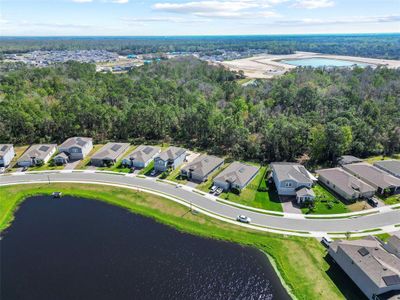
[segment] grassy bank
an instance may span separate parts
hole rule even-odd
[[[27,197],[40,194],[49,194],[55,191],[60,191],[64,194],[100,200],[110,204],[122,207],[130,211],[151,217],[158,221],[184,231],[202,236],[225,240],[256,247],[265,252],[273,258],[277,268],[285,282],[290,288],[293,294],[299,299],[342,299],[346,298],[357,299],[348,286],[336,286],[329,275],[333,270],[325,259],[326,251],[315,239],[294,237],[258,232],[216,220],[200,214],[196,215],[189,213],[187,208],[160,197],[127,189],[100,185],[78,184],[55,184],[37,184],[0,187],[0,229],[2,230],[8,226],[13,218],[14,212],[20,203]]]

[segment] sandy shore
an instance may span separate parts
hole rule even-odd
[[[292,65],[281,62],[281,60],[316,58],[321,58],[341,60],[352,61],[356,63],[362,63],[371,64],[376,66],[383,65],[389,68],[400,68],[400,60],[389,60],[369,58],[323,54],[308,52],[296,52],[295,54],[285,55],[270,55],[268,54],[260,55],[248,58],[222,62],[221,64],[232,70],[237,71],[242,70],[247,77],[252,78],[271,78],[278,75],[281,75],[290,70],[297,67]]]

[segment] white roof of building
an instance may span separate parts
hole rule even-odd
[[[12,144],[0,144],[0,157],[3,157],[13,146]]]

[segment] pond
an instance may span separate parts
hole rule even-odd
[[[29,198],[21,204],[13,223],[4,233],[0,242],[1,274],[1,299],[97,299],[283,299],[290,299],[275,272],[263,253],[256,249],[226,242],[203,238],[180,232],[146,217],[133,214],[123,209],[102,202],[79,198],[68,197],[56,198],[39,196]]]
[[[355,65],[362,67],[372,66],[372,65],[364,63],[357,62],[344,60],[333,59],[321,58],[305,58],[303,59],[295,59],[281,60],[280,62],[288,64],[297,66],[310,67],[318,68],[319,67],[351,67]]]

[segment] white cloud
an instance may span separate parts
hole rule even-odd
[[[328,0],[297,0],[293,5],[293,7],[304,8],[309,9],[313,9],[330,7],[334,6],[334,1]]]
[[[152,9],[160,11],[181,14],[190,14],[199,17],[222,18],[244,18],[267,17],[273,17],[278,15],[272,11],[264,11],[265,8],[287,1],[287,0],[232,0],[205,0],[203,1],[196,1],[175,3],[169,2],[155,3]]]

